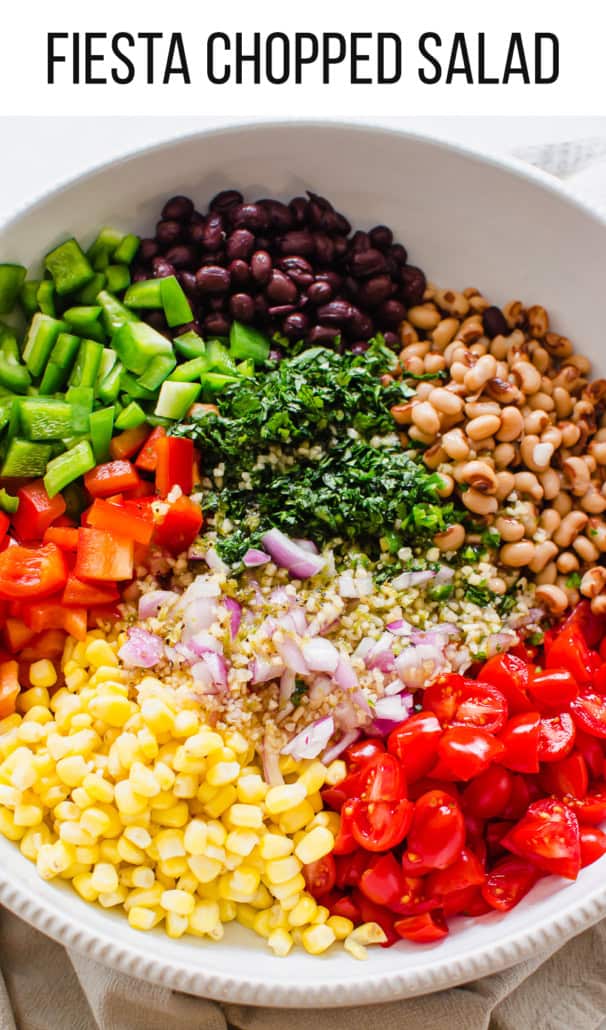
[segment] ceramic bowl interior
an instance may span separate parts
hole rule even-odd
[[[606,225],[596,214],[573,201],[553,179],[517,164],[492,160],[428,140],[384,130],[323,123],[249,126],[204,134],[160,146],[98,170],[35,202],[0,230],[0,259],[29,263],[72,233],[87,242],[103,224],[150,233],[166,196],[187,193],[203,204],[220,189],[237,185],[251,200],[263,195],[287,198],[311,189],[329,197],[357,228],[387,223],[409,250],[409,260],[423,267],[431,281],[458,289],[474,284],[497,304],[513,298],[546,306],[555,329],[571,337],[580,351],[591,358],[597,371],[606,372],[602,315]],[[173,941],[158,931],[146,934],[131,930],[124,917],[87,904],[63,884],[43,882],[14,845],[0,840],[0,901],[50,935],[128,973],[197,995],[244,1003],[299,1007],[352,1005],[411,996],[475,978],[511,964],[584,928],[606,911],[605,858],[583,871],[575,884],[546,877],[512,913],[456,922],[449,937],[438,945],[417,947],[403,943],[390,949],[371,949],[367,962],[358,964],[338,949],[319,959],[297,950],[286,959],[274,958],[251,932],[230,924],[222,943],[207,943],[191,937]]]

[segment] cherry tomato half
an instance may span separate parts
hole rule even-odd
[[[509,653],[493,656],[483,667],[481,671],[481,680],[494,686],[504,695],[508,703],[510,715],[528,710],[529,704],[528,689],[532,673],[531,667],[526,660],[513,654]]]
[[[551,798],[547,798],[532,803],[523,817],[502,840],[502,845],[520,857],[531,862],[548,873],[554,873],[573,880],[577,877],[581,862],[579,827],[578,820],[571,809],[558,800]]]
[[[349,745],[346,750],[344,757],[348,764],[355,767],[364,765],[370,759],[384,753],[385,749],[382,739],[376,738],[364,738]]]
[[[571,796],[564,798],[564,802],[577,816],[580,823],[592,825],[596,826],[606,821],[606,788],[601,790],[594,789],[583,798],[575,798]]]
[[[488,768],[489,764],[503,754],[505,749],[500,740],[484,730],[468,726],[456,726],[445,731],[438,745],[438,763],[432,771],[433,775],[439,778],[467,781],[475,777]]]
[[[590,735],[601,738],[606,740],[606,696],[587,689],[571,703],[570,710],[576,725]]]
[[[395,929],[399,936],[407,940],[417,943],[433,943],[447,936],[448,928],[443,916],[438,912],[429,912],[418,915],[405,917],[395,922]]]
[[[480,889],[483,897],[493,909],[503,912],[509,911],[529,892],[541,875],[539,870],[529,862],[514,856],[507,856],[499,861],[487,875],[485,883]]]
[[[505,752],[499,760],[506,767],[514,771],[525,773],[535,773],[539,771],[539,764],[538,751],[540,732],[540,716],[538,712],[525,712],[512,717],[507,723],[499,738],[505,746]]]
[[[586,762],[590,777],[594,780],[601,780],[604,774],[604,755],[603,746],[598,738],[593,737],[577,729],[574,742],[575,747],[583,756]]]
[[[360,888],[366,897],[377,904],[384,905],[390,908],[400,900],[405,890],[404,873],[392,852],[375,858],[363,873],[360,880]]]
[[[314,897],[331,891],[335,885],[336,874],[335,859],[332,853],[331,852],[314,862],[303,865],[302,872],[307,888]]]
[[[485,876],[482,865],[473,851],[463,847],[456,861],[445,869],[438,870],[429,875],[426,882],[427,893],[431,896],[441,898],[453,892],[480,885],[484,882]]]
[[[441,869],[446,868],[454,862],[460,854],[465,838],[465,826],[462,812],[456,801],[443,791],[435,790],[422,795],[416,803],[407,843],[407,853],[429,868]]]
[[[541,773],[539,779],[540,785],[546,793],[553,794],[561,798],[568,795],[577,798],[582,798],[587,794],[588,786],[588,773],[585,759],[578,751],[559,761],[548,764]]]
[[[538,747],[538,757],[540,762],[555,762],[567,756],[573,748],[576,737],[576,728],[572,718],[566,711],[556,715],[541,718],[540,725]]]
[[[441,677],[426,689],[423,696],[423,706],[425,710],[433,711],[443,726],[469,726],[482,729],[487,732],[498,733],[505,725],[508,711],[507,702],[503,694],[494,686],[455,674],[450,674]]]
[[[358,791],[354,796],[370,802],[381,801],[389,802],[398,801],[406,796],[406,784],[401,764],[392,754],[381,752],[371,757],[362,765],[357,774],[359,781]]]
[[[412,819],[414,807],[412,803],[405,799],[397,801],[369,801],[357,799],[352,802],[352,814],[351,831],[355,841],[359,846],[369,851],[377,852],[389,850],[401,842],[408,832]]]
[[[540,709],[560,709],[565,707],[578,696],[579,690],[577,683],[568,669],[552,669],[535,673],[529,684],[529,692],[533,700]]]
[[[492,819],[502,815],[511,797],[514,777],[509,770],[499,765],[491,765],[468,784],[465,789],[462,796],[462,803],[465,812],[482,819]]]
[[[414,714],[393,730],[388,739],[388,751],[399,759],[403,767],[406,779],[409,784],[427,775],[434,764],[437,756],[437,746],[442,733],[440,724],[436,716],[430,712],[420,712]]]
[[[599,859],[602,855],[606,853],[606,833],[590,825],[580,825],[581,865],[583,868]]]
[[[555,669],[564,668],[568,670],[578,684],[587,684],[591,680],[594,669],[594,664],[592,660],[592,653],[578,624],[571,622],[563,627],[556,635],[550,645],[545,647],[546,669]]]

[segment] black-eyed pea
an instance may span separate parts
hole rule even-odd
[[[554,534],[561,524],[561,517],[557,511],[553,508],[545,508],[541,513],[539,521],[541,529],[550,537]]]
[[[415,342],[419,339],[417,331],[408,321],[404,320],[399,326],[398,333],[400,340],[404,347],[406,347]]]
[[[606,510],[606,498],[595,486],[591,485],[587,491],[580,500],[581,508],[586,512],[593,515],[600,514]]]
[[[475,294],[475,295],[468,297],[471,312],[481,314],[489,307],[491,307],[490,303],[486,298],[479,294]]]
[[[571,341],[567,338],[552,332],[547,332],[544,337],[543,344],[551,355],[561,360],[569,357],[573,352],[573,347]]]
[[[499,532],[501,539],[507,543],[517,542],[523,539],[525,531],[524,526],[520,521],[510,516],[500,515],[495,521],[495,529]]]
[[[501,416],[501,424],[499,429],[496,434],[497,440],[501,442],[507,442],[511,443],[519,438],[523,430],[523,417],[518,408],[511,406],[507,406],[502,409]]]
[[[440,413],[441,432],[445,433],[457,426],[457,424],[461,422],[461,415],[454,415],[450,416]]]
[[[424,371],[424,362],[423,358],[414,355],[401,362],[403,370],[403,375],[405,379],[407,372],[412,375],[422,375]]]
[[[520,444],[520,454],[522,462],[533,472],[541,472],[549,467],[554,451],[553,446],[549,443],[543,443],[537,435],[528,435],[523,438]]]
[[[562,445],[562,431],[556,426],[552,425],[548,425],[541,434],[541,441],[552,445],[555,451]]]
[[[555,584],[557,577],[557,570],[555,562],[549,562],[541,572],[536,575],[536,585],[548,585]]]
[[[450,289],[442,289],[436,291],[434,298],[435,302],[440,308],[444,312],[459,319],[465,318],[469,311],[469,302],[464,294]]]
[[[551,359],[549,353],[542,347],[538,345],[532,348],[531,355],[532,362],[542,375],[547,372],[551,365]]]
[[[452,476],[444,472],[440,472],[440,478],[442,482],[442,485],[436,488],[436,492],[440,497],[445,498],[451,496],[454,490],[455,482]]]
[[[481,493],[490,494],[496,493],[497,481],[496,475],[493,469],[488,462],[475,459],[466,463],[463,469],[462,481]]]
[[[598,465],[606,465],[606,439],[598,439],[598,434],[605,431],[600,429],[589,445],[589,452],[593,457]]]
[[[427,434],[416,425],[411,425],[408,434],[410,439],[427,446],[432,445],[435,440],[435,434],[431,435]]]
[[[527,359],[522,361],[517,361],[512,367],[512,372],[516,381],[525,395],[529,396],[536,393],[540,390],[542,382],[542,376],[538,369]]]
[[[434,353],[430,353],[425,356],[424,361],[425,372],[429,374],[435,374],[444,370],[446,366],[445,360],[442,354]]]
[[[585,531],[586,534],[592,541],[601,553],[606,552],[606,525],[602,519],[598,517],[593,516],[589,518]]]
[[[416,389],[416,396],[417,400],[422,401],[420,400],[427,401],[434,388],[432,383],[427,381],[423,381],[418,383]]]
[[[424,451],[423,458],[424,463],[428,468],[435,469],[448,460],[448,456],[440,441]]]
[[[568,605],[568,595],[566,591],[555,584],[542,584],[536,587],[535,597],[538,604],[545,607],[551,615],[556,616],[563,614]]]
[[[507,543],[502,546],[499,553],[499,560],[506,566],[513,568],[520,568],[528,566],[533,559],[535,552],[535,544],[530,540],[520,540],[519,542]]]
[[[596,442],[606,442],[606,428],[601,428],[595,433],[594,440]]]
[[[459,524],[450,525],[444,532],[434,535],[434,543],[442,552],[455,551],[459,549],[465,541],[465,531],[463,526]]]
[[[507,583],[502,577],[498,576],[488,578],[488,587],[492,592],[498,596],[504,595],[507,591]]]
[[[502,335],[497,335],[492,340],[490,346],[490,351],[497,361],[503,361],[507,356],[509,348],[509,343],[508,338]]]
[[[463,402],[461,398],[455,394],[442,387],[432,387],[428,399],[435,409],[439,412],[446,415],[461,415],[463,411]]]
[[[582,376],[588,376],[591,371],[591,362],[585,355],[579,354],[573,354],[570,358],[567,363],[572,366],[575,367]],[[595,382],[599,383],[600,379]],[[595,390],[595,383],[594,388]]]
[[[562,434],[562,446],[566,448],[572,448],[578,443],[581,433],[580,427],[572,422],[565,422],[559,426]]]
[[[514,474],[515,486],[516,491],[522,496],[529,497],[534,501],[538,502],[542,500],[544,495],[543,489],[537,477],[533,472],[527,471],[523,471]]]
[[[392,406],[390,412],[395,421],[399,425],[410,425],[412,421],[412,410],[413,406],[412,403],[405,403]]]
[[[545,500],[552,500],[557,497],[561,489],[561,481],[559,473],[554,468],[549,468],[538,475],[539,481],[543,489],[543,493]]]
[[[501,409],[498,403],[484,398],[468,400],[465,404],[465,413],[467,418],[471,420],[486,415],[495,415],[500,417]]]
[[[558,551],[557,547],[553,541],[547,540],[540,543],[535,546],[535,552],[533,557],[529,564],[530,571],[536,574],[542,571],[549,562],[554,558]]]
[[[495,495],[499,502],[503,502],[512,493],[515,488],[515,478],[514,474],[506,470],[502,470],[496,474],[496,486]]]
[[[606,614],[606,594],[601,594],[591,600],[591,610],[594,614],[599,616]]]
[[[590,564],[598,560],[599,556],[598,548],[584,535],[579,535],[572,543],[572,547],[584,563]]]
[[[423,330],[427,332],[435,329],[439,323],[441,319],[440,313],[433,303],[425,303],[421,305],[414,306],[408,309],[408,320],[414,328]]]
[[[580,567],[580,563],[576,554],[571,551],[562,551],[557,559],[556,564],[558,572],[563,575],[568,575],[577,571]]]
[[[569,577],[558,576],[556,580],[556,585],[567,595],[567,606],[572,607],[576,605],[580,599],[579,591],[574,587],[570,585]]]
[[[569,417],[573,409],[573,401],[568,391],[560,386],[555,386],[552,395],[555,407],[555,413],[558,419],[561,420]]]
[[[429,352],[430,346],[428,341],[418,341],[406,346],[400,353],[400,360],[404,363],[409,357],[424,357]]]
[[[484,441],[498,433],[501,425],[501,419],[499,415],[495,414],[482,414],[473,418],[467,423],[466,430],[467,436],[474,442]]]
[[[549,424],[549,417],[546,412],[540,411],[530,411],[524,418],[524,432],[527,434],[540,436]]]
[[[490,379],[485,386],[483,395],[502,405],[519,404],[520,394],[518,388],[503,377],[497,375]]]
[[[466,345],[469,346],[481,339],[484,335],[483,325],[481,320],[478,316],[474,316],[467,319],[462,323],[457,332],[456,339]]]
[[[572,509],[572,500],[569,494],[563,490],[562,490],[553,501],[553,507],[563,519]]]
[[[589,453],[585,453],[580,456],[585,463],[591,476],[593,474],[597,471],[597,463],[594,457]]]
[[[510,328],[514,331],[518,326],[522,325],[525,319],[525,310],[521,301],[517,300],[511,300],[502,307],[502,312]]]
[[[572,456],[565,459],[562,464],[562,469],[573,496],[581,497],[586,493],[590,485],[590,474],[586,464],[581,457]]]
[[[587,514],[577,510],[572,510],[562,518],[562,521],[553,538],[558,547],[565,549],[570,547],[577,536],[584,530],[588,520]]]
[[[453,361],[450,367],[450,374],[452,379],[457,383],[463,384],[468,370],[468,366],[460,361]]]
[[[443,434],[441,442],[449,458],[455,461],[464,461],[469,457],[470,451],[469,443],[464,434],[460,428],[454,428]]]
[[[460,324],[459,319],[452,317],[448,317],[442,319],[431,333],[431,337],[434,345],[439,351],[443,351],[454,338],[459,328]]]
[[[469,371],[465,377],[464,383],[466,388],[469,392],[475,392],[481,390],[496,373],[496,361],[493,355],[489,354],[483,353],[478,359],[473,367]]]
[[[485,516],[496,514],[498,503],[495,497],[487,495],[478,491],[473,488],[468,488],[462,495],[462,499],[463,503],[468,510],[475,514]]]
[[[603,591],[606,586],[606,569],[602,566],[597,566],[584,573],[580,585],[580,593],[584,596],[591,599],[595,598]]]
[[[513,463],[516,457],[516,450],[512,444],[508,443],[500,443],[495,446],[493,457],[496,469],[506,469]]]
[[[534,338],[543,339],[549,330],[549,319],[546,309],[540,305],[533,305],[527,309],[527,319],[529,331]]]
[[[412,420],[415,426],[431,439],[439,432],[440,426],[439,416],[432,404],[428,401],[422,401],[413,404],[412,413]]]
[[[529,407],[535,410],[541,410],[549,412],[553,411],[555,407],[552,397],[547,392],[539,391],[528,398]]]

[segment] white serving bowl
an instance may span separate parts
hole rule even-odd
[[[457,289],[475,285],[497,304],[512,298],[546,305],[556,329],[569,336],[606,373],[602,321],[606,222],[572,199],[553,178],[511,161],[488,159],[463,150],[405,134],[351,125],[268,123],[205,133],[162,145],[107,166],[39,199],[0,230],[0,260],[33,261],[69,234],[87,241],[105,224],[128,230],[151,232],[165,198],[183,192],[203,204],[219,189],[237,185],[250,200],[261,196],[292,197],[308,188],[328,196],[359,228],[386,222],[431,280]],[[196,995],[242,1003],[298,1007],[331,1007],[386,1001],[445,988],[502,969],[574,935],[606,913],[606,857],[583,871],[575,883],[547,877],[509,914],[456,920],[449,937],[437,945],[420,947],[402,943],[390,949],[371,948],[367,962],[358,964],[338,948],[318,959],[298,949],[286,959],[274,958],[254,934],[230,923],[223,941],[216,944],[189,937],[171,941],[161,932],[142,933],[131,930],[124,916],[85,903],[66,884],[43,882],[15,845],[0,837],[0,902],[47,934],[93,958],[129,974]]]

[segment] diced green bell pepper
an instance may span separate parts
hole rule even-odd
[[[70,370],[81,343],[80,337],[67,333],[60,333],[54,346],[44,372],[39,388],[39,393],[44,396],[50,395],[60,390],[65,384],[68,378]]]
[[[109,457],[109,447],[112,437],[114,422],[115,409],[114,405],[91,412],[89,418],[90,438],[96,462],[99,463],[107,461]]]
[[[93,407],[93,388],[84,386],[71,386],[67,391],[65,397],[72,410],[71,428],[75,434],[89,434],[89,420]]]
[[[199,356],[177,366],[170,376],[168,380],[178,382],[192,382],[196,380],[200,380],[201,376],[208,371],[208,361],[205,355]]]
[[[31,377],[27,369],[21,364],[19,350],[15,333],[12,327],[5,326],[0,323],[0,386],[14,393],[21,394],[25,393],[31,385]]]
[[[207,342],[206,349],[206,354],[208,361],[208,368],[212,371],[227,375],[234,374],[236,369],[235,362],[232,356],[227,349],[221,342],[216,339],[212,339]]]
[[[176,360],[174,355],[159,355],[151,361],[145,371],[138,379],[139,385],[145,389],[154,392],[159,389],[162,383],[170,374],[176,366]]]
[[[128,370],[139,375],[143,373],[152,359],[160,355],[173,356],[172,343],[145,322],[125,323],[112,338],[112,345],[119,358]]]
[[[167,381],[162,384],[154,413],[157,416],[177,421],[183,418],[191,406],[196,400],[200,392],[201,386],[197,383]]]
[[[73,295],[73,299],[77,305],[96,305],[98,294],[103,290],[106,284],[106,276],[102,273],[98,271],[88,283]]]
[[[202,356],[206,353],[206,347],[202,338],[192,330],[173,338],[173,344],[175,349],[180,355],[189,360]]]
[[[20,427],[21,434],[26,438],[32,440],[59,440],[71,432],[72,426],[72,409],[69,403],[48,397],[24,398],[19,401]]]
[[[27,280],[22,285],[19,298],[23,311],[28,319],[32,317],[38,309],[37,295],[41,280]]]
[[[251,359],[247,359],[237,363],[236,370],[240,376],[245,377],[250,377],[254,376],[255,372],[255,368],[254,363]]]
[[[43,313],[56,318],[55,291],[55,287],[53,282],[48,279],[43,279],[39,284],[36,296],[37,305],[39,310]]]
[[[117,399],[120,392],[123,372],[123,367],[121,363],[116,360],[112,367],[101,380],[97,388],[97,395],[104,404],[113,404]]]
[[[270,343],[267,337],[256,329],[238,322],[233,321],[230,331],[230,352],[233,359],[240,360],[251,358],[257,365],[267,361],[270,349]]]
[[[6,263],[0,265],[0,314],[8,314],[13,310],[16,304],[27,273],[25,268],[18,264]]]
[[[114,252],[113,257],[115,262],[123,263],[127,265],[131,264],[135,257],[139,248],[140,242],[139,236],[132,234],[127,234],[121,241]]]
[[[50,316],[40,313],[36,313],[31,322],[24,342],[23,353],[23,358],[29,370],[33,376],[40,376],[48,360],[54,345],[60,333],[66,331],[68,327],[65,323]]]
[[[106,272],[106,277],[107,289],[113,293],[118,293],[124,291],[130,286],[131,278],[128,265],[124,264],[114,264],[107,267]]]
[[[187,297],[175,276],[169,276],[160,279],[162,305],[168,325],[172,327],[183,325],[193,320],[193,313]]]
[[[95,341],[103,343],[106,339],[106,335],[104,329],[99,320],[101,315],[102,310],[101,306],[95,305],[89,306],[78,306],[69,308],[63,313],[62,317],[69,325],[72,331],[82,337],[86,337]]]
[[[114,366],[117,360],[115,352],[110,348],[105,347],[103,350],[97,375],[98,379],[98,382],[102,382],[105,377]]]
[[[136,282],[131,284],[127,290],[124,297],[124,304],[129,307],[144,309],[162,309],[161,284],[163,280],[159,279],[151,279]]]
[[[151,391],[142,386],[136,378],[128,372],[124,371],[121,378],[121,389],[125,395],[125,404],[129,404],[132,399],[154,402],[158,391]]]
[[[106,227],[101,230],[95,240],[87,250],[87,257],[97,272],[106,270],[113,256],[115,251],[120,244],[123,237],[121,233],[111,228]]]
[[[204,391],[214,395],[222,392],[228,386],[240,381],[239,377],[216,372],[206,372],[201,378],[201,384]]]
[[[18,510],[19,504],[19,498],[16,496],[11,494],[4,488],[0,488],[0,509],[8,514],[13,514]]]
[[[69,380],[69,385],[76,387],[93,387],[97,386],[98,373],[104,348],[101,343],[88,339],[82,339]]]
[[[46,255],[44,262],[45,268],[51,273],[58,296],[62,296],[80,289],[93,279],[95,273],[88,260],[76,240],[72,238],[66,241]]]
[[[67,451],[54,458],[48,463],[44,480],[44,485],[49,497],[55,496],[70,483],[95,467],[95,458],[89,442],[87,440],[83,440]]]
[[[120,414],[116,420],[116,429],[123,430],[132,429],[142,424],[146,421],[146,413],[136,401],[132,401]]]
[[[135,323],[139,321],[138,317],[135,313],[125,306],[115,297],[106,290],[102,290],[97,296],[97,300],[103,309],[102,320],[109,335],[112,336],[126,323]]]
[[[26,478],[33,477],[38,477],[44,474],[52,451],[51,444],[31,441],[14,437],[10,443],[0,473],[4,477]]]

